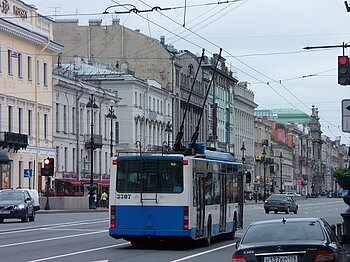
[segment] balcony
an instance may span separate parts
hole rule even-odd
[[[28,145],[28,136],[24,134],[10,132],[6,132],[2,131],[1,133],[0,131],[0,147],[5,148],[13,149],[16,153],[19,149],[26,149]]]
[[[94,141],[94,149],[101,148],[102,148],[102,135],[93,135]],[[91,147],[91,135],[84,135],[85,150],[86,149],[90,149]]]

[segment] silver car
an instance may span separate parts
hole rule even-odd
[[[264,206],[265,212],[267,215],[270,211],[274,211],[275,215],[279,211],[284,212],[289,215],[289,212],[294,212],[296,215],[298,210],[298,206],[297,204],[292,197],[286,194],[274,194],[270,196],[264,201]]]

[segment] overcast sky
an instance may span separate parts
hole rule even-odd
[[[342,48],[317,49],[310,51],[302,49],[307,46],[320,46],[339,45],[350,42],[350,15],[347,11],[343,0],[244,0],[220,4],[215,0],[187,0],[187,9],[182,8],[185,4],[185,0],[172,1],[168,0],[155,1],[151,0],[132,0],[128,2],[104,0],[93,1],[79,0],[24,0],[29,4],[35,4],[40,14],[49,15],[56,19],[76,18],[85,26],[89,19],[103,19],[103,23],[109,24],[113,16],[120,18],[120,24],[132,29],[139,29],[143,33],[158,39],[164,34],[167,44],[173,44],[176,49],[186,49],[199,54],[204,47],[208,56],[219,52],[219,47],[223,48],[223,55],[239,81],[247,81],[251,90],[255,93],[255,102],[259,105],[258,109],[294,108],[310,115],[312,104],[318,108],[323,133],[334,140],[336,136],[341,136],[341,142],[350,145],[350,134],[342,132],[342,123],[341,100],[350,98],[350,86],[341,86],[337,84],[337,59],[343,52]],[[130,8],[134,5],[139,10],[148,10],[156,6],[173,9],[168,11],[125,14],[114,15],[114,11],[126,11],[125,7]],[[101,15],[106,8],[116,4],[132,4],[127,6],[108,8],[109,14]]]

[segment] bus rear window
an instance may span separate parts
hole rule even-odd
[[[181,161],[163,160],[155,159],[157,160],[141,160],[137,159],[133,160],[123,160],[118,161],[117,182],[117,191],[125,193],[142,193],[140,192],[149,193],[181,193],[183,190],[183,165]]]

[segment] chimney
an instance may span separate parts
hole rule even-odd
[[[120,21],[120,19],[118,18],[113,18],[112,21],[112,25],[119,25]]]
[[[160,36],[160,43],[163,45],[165,45],[165,36],[163,35],[164,36]]]
[[[135,31],[139,33],[140,31],[140,29],[135,29]]]

